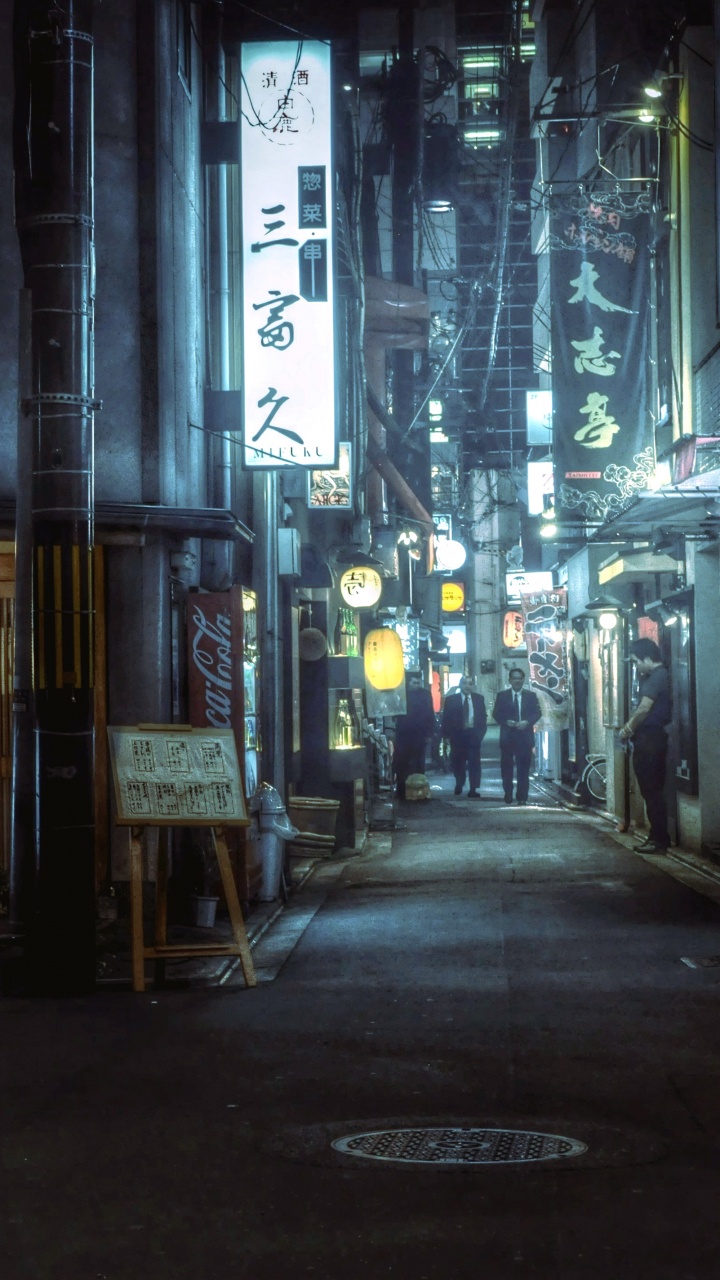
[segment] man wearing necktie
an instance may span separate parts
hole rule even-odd
[[[450,756],[452,770],[455,776],[455,795],[461,795],[467,776],[470,784],[469,798],[478,798],[481,775],[481,744],[487,728],[487,714],[484,698],[474,691],[473,677],[463,676],[459,683],[458,692],[449,694],[445,701],[442,723],[442,736],[449,740],[451,749]]]
[[[498,693],[493,711],[493,717],[500,726],[501,773],[505,802],[510,804],[513,798],[513,775],[517,771],[517,804],[527,804],[529,789],[529,773],[534,740],[534,726],[541,718],[540,704],[534,692],[523,689],[525,674],[521,668],[517,667],[509,671],[510,688]]]

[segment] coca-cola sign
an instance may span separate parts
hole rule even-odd
[[[208,725],[218,728],[229,728],[232,723],[232,701],[233,679],[231,651],[231,619],[229,613],[217,613],[213,622],[199,605],[192,608],[191,621],[194,631],[191,643],[191,660],[204,683],[204,719]]]
[[[239,660],[241,652],[241,609],[234,590],[230,592],[194,595],[188,599],[188,675],[190,720],[195,727],[231,728],[235,730],[238,747],[242,749],[243,737],[239,732],[242,714]]]

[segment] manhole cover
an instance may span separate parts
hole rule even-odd
[[[470,1128],[407,1128],[375,1131],[344,1136],[332,1141],[332,1148],[344,1154],[375,1160],[431,1164],[457,1164],[461,1165],[519,1163],[578,1156],[587,1152],[587,1146],[579,1141],[555,1135],[518,1130]]]

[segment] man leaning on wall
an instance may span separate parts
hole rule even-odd
[[[668,742],[667,727],[672,717],[672,704],[670,679],[657,644],[649,638],[640,638],[630,643],[628,662],[635,662],[640,681],[638,700],[625,725],[620,728],[619,735],[623,740],[631,740],[634,772],[647,810],[650,835],[635,844],[637,851],[650,854],[667,852],[670,842],[668,828],[667,805],[664,793]]]

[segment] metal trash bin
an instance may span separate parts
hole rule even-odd
[[[273,901],[279,896],[284,857],[283,843],[298,834],[297,828],[288,820],[286,809],[276,788],[264,782],[250,801],[250,809],[257,815],[260,834],[258,843],[261,861],[262,877],[258,898],[263,902]]]

